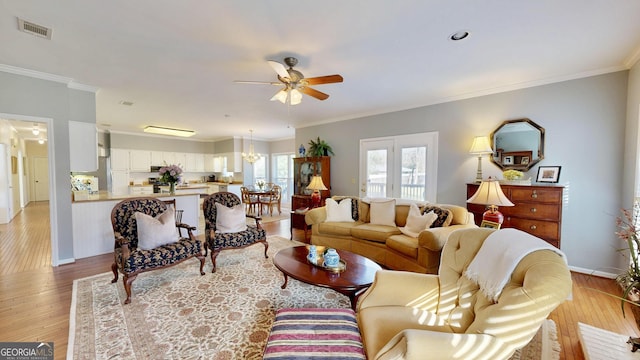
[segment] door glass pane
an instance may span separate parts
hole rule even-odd
[[[407,147],[401,149],[402,163],[401,186],[401,192],[400,196],[402,199],[419,200],[425,200],[426,151],[426,147],[422,146],[418,147]]]
[[[380,149],[378,150],[371,150],[367,151],[367,167],[366,165],[367,173],[367,196],[372,197],[386,197],[387,179],[387,149]]]
[[[272,179],[273,182],[281,187],[282,191],[281,198],[283,202],[289,202],[290,197],[292,195],[290,191],[293,181],[292,165],[293,161],[293,154],[279,154],[273,156],[274,168],[273,173],[274,175]]]

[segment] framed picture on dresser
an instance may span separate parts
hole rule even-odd
[[[536,181],[543,183],[558,183],[560,174],[561,166],[539,166]]]

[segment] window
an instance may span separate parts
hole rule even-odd
[[[425,200],[436,203],[437,165],[437,144],[438,136],[436,132],[361,140],[360,145],[361,172],[360,177],[360,197],[390,197],[414,200]]]

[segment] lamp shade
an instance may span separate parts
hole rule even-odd
[[[467,200],[467,203],[484,205],[507,206],[514,206],[514,204],[506,197],[501,189],[499,182],[496,180],[490,180],[485,181],[481,182],[480,186],[476,192],[472,197]]]
[[[487,136],[478,136],[474,138],[472,145],[469,151],[470,154],[477,155],[489,154],[493,153],[489,140]]]
[[[320,190],[328,190],[324,184],[321,176],[313,176],[311,181],[307,188],[309,190],[319,191]]]

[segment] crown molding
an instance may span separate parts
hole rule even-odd
[[[61,83],[72,89],[96,93],[99,88],[92,86],[79,83],[75,82],[72,78],[65,77],[48,73],[17,67],[4,64],[0,64],[0,71],[23,76]]]

